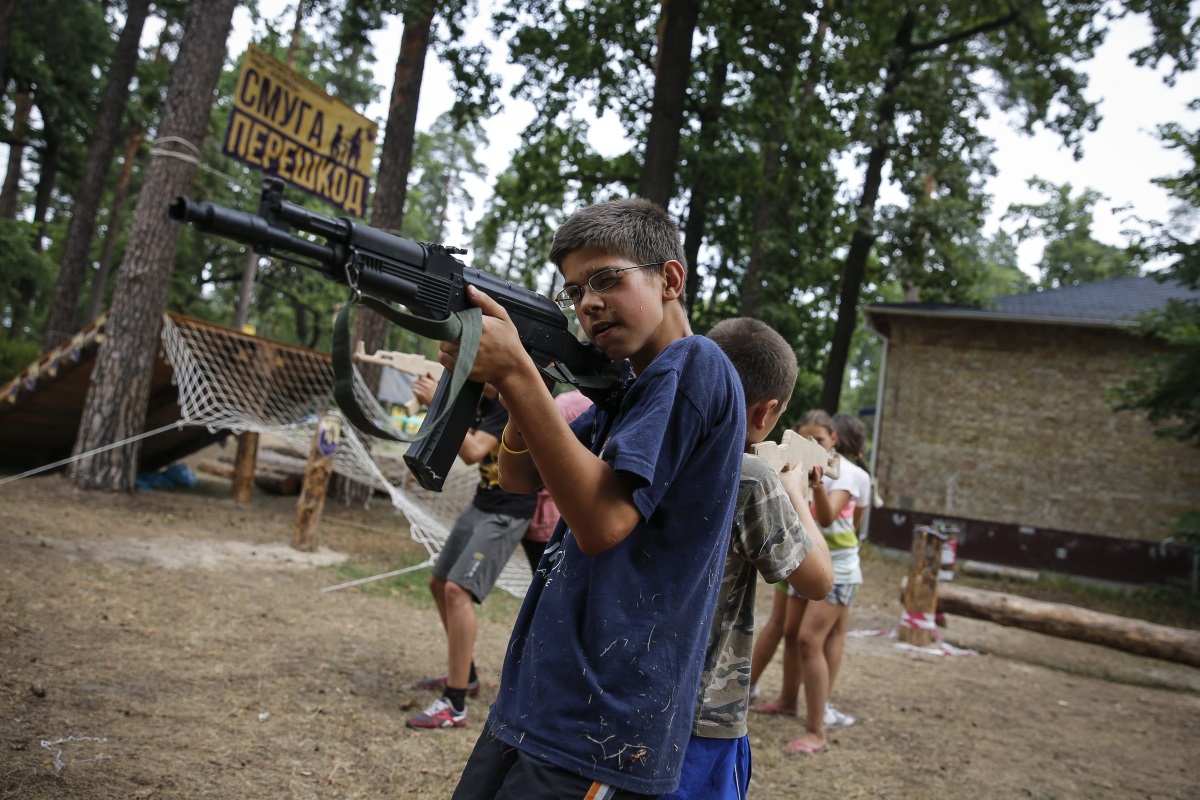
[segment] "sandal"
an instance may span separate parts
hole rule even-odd
[[[749,709],[753,712],[765,714],[789,716],[795,717],[799,714],[794,711],[789,712],[782,709],[774,702],[766,702],[753,706]]]
[[[798,738],[793,740],[783,747],[784,753],[795,754],[803,754],[814,755],[826,752],[829,749],[828,744],[814,745],[803,741]]]

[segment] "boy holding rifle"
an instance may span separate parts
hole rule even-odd
[[[678,226],[662,209],[643,199],[599,203],[577,212],[556,232],[550,256],[565,278],[559,305],[573,307],[586,336],[612,360],[627,359],[636,375],[618,409],[593,407],[567,426],[504,310],[483,292],[471,288],[470,297],[484,312],[484,330],[471,379],[495,383],[510,412],[510,424],[501,437],[501,486],[513,491],[534,492],[545,484],[563,517],[545,552],[517,620],[507,651],[498,697],[455,792],[454,798],[613,799],[661,795],[677,787],[726,554],[745,436],[745,405],[737,373],[712,341],[691,334],[683,302],[686,267]],[[441,364],[453,368],[459,344],[442,342]]]

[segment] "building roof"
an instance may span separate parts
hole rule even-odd
[[[1139,315],[1164,308],[1170,299],[1200,302],[1200,292],[1189,289],[1174,281],[1161,282],[1152,275],[1114,279],[1049,290],[1037,291],[993,298],[993,309],[983,309],[945,304],[923,303],[875,304],[864,309],[870,327],[877,327],[873,317],[892,315],[921,316],[1097,327],[1130,326],[1136,324]]]

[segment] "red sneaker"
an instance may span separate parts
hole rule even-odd
[[[417,729],[432,729],[465,727],[467,723],[467,711],[465,707],[461,712],[455,710],[448,699],[444,697],[437,699],[421,713],[409,718],[406,722],[407,727]]]

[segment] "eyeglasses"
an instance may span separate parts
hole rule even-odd
[[[659,267],[667,262],[656,262],[621,268],[608,267],[597,271],[584,284],[595,293],[604,292],[612,288],[620,281],[621,273],[631,270],[652,267]],[[564,309],[573,307],[582,301],[584,293],[584,285],[567,284],[555,296],[555,302]]]

